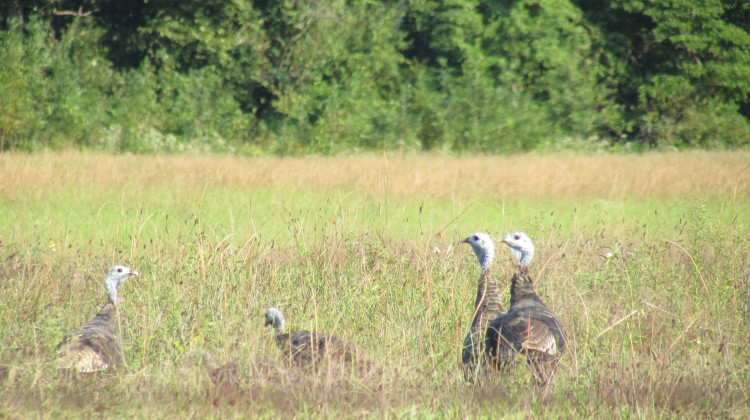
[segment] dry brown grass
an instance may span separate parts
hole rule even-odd
[[[378,156],[292,159],[200,156],[0,155],[0,417],[293,417],[579,417],[747,417],[750,412],[750,349],[750,243],[746,216],[750,155],[718,152],[619,156],[574,156],[450,157],[431,155],[387,157]],[[484,203],[474,205],[488,215],[451,224],[438,223],[424,235],[405,216],[451,211],[452,196],[470,196],[481,192],[481,171],[493,174],[486,183],[493,198],[515,195],[542,203],[527,207],[546,216],[533,224],[537,253],[532,268],[540,295],[561,318],[568,343],[552,388],[546,395],[530,389],[530,374],[522,362],[509,375],[471,386],[462,381],[459,352],[472,312],[478,268],[470,249],[455,243],[482,221],[495,230],[505,209]],[[54,376],[54,348],[67,331],[91,318],[105,297],[100,279],[113,262],[129,264],[143,275],[123,285],[123,333],[127,371],[73,382]],[[263,326],[263,314],[269,306],[279,306],[298,327],[332,333],[362,349],[383,371],[376,384],[351,376],[319,375],[273,363],[281,359],[271,331]],[[576,228],[557,208],[562,200],[585,198],[636,198],[615,219],[620,229],[601,222]],[[307,188],[381,195],[374,203],[437,197],[404,216],[390,214],[390,231],[378,222],[386,216],[339,201],[338,194],[303,195]],[[499,251],[495,271],[506,293],[512,268],[507,250]],[[267,204],[282,196],[306,197],[309,208]],[[528,188],[514,173],[533,165],[538,188]],[[188,356],[194,349],[214,354],[215,366],[192,362]],[[202,194],[219,198],[226,187],[229,196],[210,214]],[[729,211],[697,199],[719,195],[724,202],[738,201]],[[255,193],[252,204],[237,197],[237,188]],[[576,182],[599,172],[609,175],[586,184]],[[592,219],[607,211],[590,205]],[[148,200],[131,190],[150,188]],[[255,219],[259,228],[248,228],[248,219]],[[656,216],[652,202],[663,204]],[[661,208],[678,207],[666,216]],[[132,201],[119,206],[121,195]]]
[[[455,196],[485,196],[489,198],[524,198],[550,200],[596,197],[606,199],[702,196],[750,197],[750,152],[682,152],[635,155],[535,155],[453,157],[434,154],[422,155],[382,155],[288,158],[267,157],[253,158],[218,156],[118,156],[71,152],[59,154],[0,154],[0,186],[6,196],[14,196],[32,191],[81,186],[96,188],[108,188],[135,185],[150,187],[200,188],[209,187],[259,187],[293,189],[302,188],[371,192],[380,191],[387,185],[387,194],[405,198],[433,197],[443,199]]]

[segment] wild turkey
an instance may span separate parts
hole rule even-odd
[[[496,281],[489,268],[495,256],[495,249],[494,244],[490,236],[484,233],[474,233],[461,242],[470,244],[481,266],[481,271],[478,282],[477,293],[473,318],[470,330],[465,339],[462,351],[462,360],[464,367],[464,376],[466,380],[472,381],[475,377],[479,359],[484,352],[483,348],[486,329],[490,321],[505,311],[500,299],[500,291]]]
[[[506,234],[501,242],[506,243],[520,264],[512,279],[510,307],[508,312],[500,315],[489,323],[486,338],[486,350],[490,359],[499,368],[507,366],[516,353],[524,354],[529,364],[534,367],[537,380],[540,384],[546,384],[554,373],[557,362],[565,347],[565,340],[561,325],[557,317],[544,303],[534,289],[533,280],[529,274],[528,265],[534,256],[534,247],[528,236],[521,232]]]
[[[122,354],[119,336],[119,328],[117,316],[118,291],[122,283],[132,275],[139,276],[138,272],[124,266],[114,266],[109,271],[106,277],[105,282],[109,300],[91,321],[72,331],[66,337],[57,347],[58,369],[72,370],[80,372],[90,372],[118,367],[122,362]]]
[[[265,325],[272,325],[275,331],[275,338],[276,344],[281,350],[287,362],[303,367],[320,366],[325,362],[329,362],[341,365],[347,368],[351,368],[360,373],[370,373],[372,369],[372,363],[368,360],[353,347],[336,337],[316,332],[302,330],[289,334],[284,332],[285,320],[280,310],[276,308],[269,308],[265,314]]]

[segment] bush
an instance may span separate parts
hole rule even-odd
[[[46,70],[51,60],[49,31],[39,19],[31,19],[25,26],[25,35],[18,20],[11,21],[8,29],[0,32],[0,150],[18,149],[27,150],[42,146],[33,141],[44,118],[46,108],[51,105],[48,97],[46,83]]]
[[[0,30],[0,150],[82,148],[143,153],[201,150],[255,154],[333,154],[364,150],[440,150],[448,152],[507,153],[537,149],[642,149],[658,147],[740,147],[749,144],[750,36],[747,31],[747,8],[726,2],[610,1],[511,1],[459,0],[428,2],[375,2],[367,0],[316,2],[202,2],[116,2],[86,11],[93,3],[82,4],[76,14],[62,8],[62,2],[12,4]]]

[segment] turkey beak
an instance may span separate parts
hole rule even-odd
[[[465,239],[460,241],[459,243],[469,243],[469,239],[468,237],[466,238]]]
[[[134,276],[138,276],[140,275],[139,272],[138,272],[134,270],[132,270],[131,275]]]

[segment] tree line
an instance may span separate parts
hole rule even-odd
[[[201,150],[232,153],[326,154],[368,150],[431,150],[501,153],[539,149],[569,149],[728,148],[750,144],[750,3],[743,1],[693,0],[230,0],[173,1],[3,0],[0,33],[0,151],[78,148],[140,153]]]

